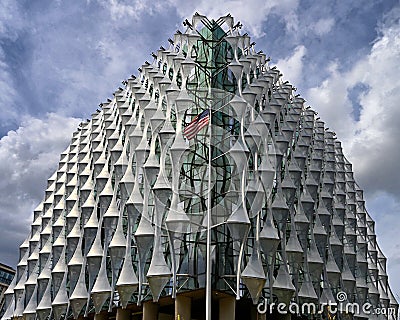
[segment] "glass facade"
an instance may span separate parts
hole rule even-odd
[[[5,303],[4,294],[7,289],[11,283],[13,279],[15,274],[15,270],[8,266],[4,265],[0,263],[0,317],[2,317],[5,312]]]

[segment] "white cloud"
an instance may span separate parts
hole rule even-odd
[[[400,196],[400,179],[395,173],[399,170],[400,154],[400,148],[398,148],[398,138],[400,134],[400,111],[399,107],[400,95],[400,25],[395,24],[385,25],[381,30],[381,36],[376,40],[368,54],[364,57],[350,70],[338,71],[338,62],[330,65],[330,76],[320,86],[310,89],[306,95],[310,102],[317,110],[323,119],[331,128],[337,132],[339,139],[343,141],[343,146],[349,159],[356,164],[355,169],[361,185],[369,192],[373,192],[381,190]],[[359,106],[353,106],[348,96],[348,92],[359,83],[363,84],[368,89],[360,95],[360,118],[357,122],[353,116],[353,110]]]
[[[17,98],[17,94],[10,71],[10,66],[7,61],[5,52],[3,48],[3,40],[10,41],[14,41],[17,37],[18,32],[23,28],[23,24],[17,2],[13,1],[5,0],[0,2],[0,111],[2,123],[1,122],[0,127],[6,127],[18,117],[17,113],[15,109],[15,101]]]
[[[375,43],[368,58],[359,63],[350,75],[354,79],[358,79],[369,86],[369,90],[359,99],[362,108],[359,121],[355,129],[354,139],[349,151],[351,157],[359,163],[359,173],[366,184],[400,195],[400,178],[393,173],[399,171],[400,151],[398,144],[398,138],[400,134],[400,111],[399,107],[400,95],[400,77],[400,26],[385,29],[380,40]],[[370,171],[373,167],[376,171]],[[370,155],[365,158],[365,154]]]
[[[16,39],[18,31],[22,29],[24,24],[23,19],[20,13],[19,6],[18,2],[11,0],[2,0],[0,3],[0,37],[4,37],[10,39]]]
[[[326,122],[329,128],[335,131],[345,146],[349,144],[350,137],[352,137],[354,133],[354,122],[352,118],[352,105],[347,95],[348,90],[351,86],[346,80],[346,76],[339,71],[338,70],[338,62],[333,62],[327,66],[330,73],[330,77],[322,82],[322,84],[317,87],[309,89],[306,95],[307,102],[317,110],[321,119]]]
[[[396,17],[395,19],[389,19],[381,26],[380,35],[373,44],[369,53],[363,57],[349,70],[339,70],[339,61],[332,63],[328,66],[330,75],[320,86],[309,89],[306,95],[310,103],[330,128],[336,131],[344,149],[346,157],[353,163],[356,180],[365,192],[367,205],[370,209],[370,214],[377,222],[378,240],[388,258],[391,283],[395,291],[400,292],[400,279],[395,270],[400,264],[400,240],[397,236],[399,224],[400,198],[400,150],[399,146],[400,124],[400,26]],[[355,86],[360,83],[367,89],[359,95],[359,106],[354,106],[350,100],[348,93]],[[360,115],[359,120],[354,118],[353,114],[354,108],[360,108]]]
[[[25,48],[29,53],[30,57],[24,66],[24,74],[29,74],[28,85],[31,91],[18,93],[23,97],[33,95],[33,101],[28,101],[29,108],[28,112],[38,115],[45,111],[50,111],[69,116],[89,116],[100,102],[104,102],[110,96],[123,80],[136,71],[145,59],[149,59],[149,53],[160,45],[150,45],[151,37],[145,32],[150,32],[152,28],[142,21],[136,21],[132,15],[143,15],[142,6],[138,1],[131,3],[114,0],[97,0],[84,9],[93,11],[78,15],[82,11],[81,5],[75,3],[67,4],[63,1],[59,7],[55,6],[46,7],[49,22],[44,20],[35,10],[32,14],[32,30],[29,34],[30,42],[34,44],[31,48]],[[62,11],[71,18],[65,19]],[[51,23],[55,27],[49,28],[47,23]],[[91,18],[84,19],[86,13]]]
[[[294,50],[293,54],[283,59],[278,60],[277,65],[278,69],[283,73],[283,77],[285,80],[289,80],[295,87],[297,83],[300,83],[300,81],[303,76],[303,60],[308,50],[302,45],[298,45]]]
[[[11,264],[15,263],[16,254],[20,243],[28,234],[28,227],[31,223],[33,209],[43,198],[47,178],[54,172],[60,154],[66,147],[70,141],[72,132],[76,129],[80,119],[72,118],[67,118],[54,114],[48,114],[43,120],[30,117],[25,117],[17,130],[11,131],[5,136],[0,139],[0,176],[5,178],[0,180],[0,223],[1,227],[0,238],[0,250],[3,260]]]
[[[10,69],[4,58],[4,52],[0,46],[0,112],[2,116],[2,123],[0,127],[8,124],[9,121],[13,121],[17,116],[17,114],[14,108],[14,104],[17,94],[13,84],[13,80],[10,74]]]
[[[150,2],[143,0],[135,0],[131,1],[123,0],[97,0],[100,4],[109,10],[112,20],[120,22],[123,18],[127,17],[139,20],[143,13],[152,14],[159,12],[166,7],[165,1],[159,0],[155,0]],[[90,1],[87,2],[90,3]]]
[[[261,0],[249,0],[245,2],[237,0],[214,1],[202,0],[193,2],[187,1],[183,2],[178,0],[167,0],[176,9],[179,15],[183,18],[190,18],[195,11],[210,18],[218,18],[229,13],[234,17],[242,22],[243,25],[249,30],[251,35],[255,37],[259,37],[264,34],[262,27],[263,22],[267,21],[269,13],[275,13],[281,16],[285,19],[288,28],[297,17],[295,13],[299,3],[299,0],[273,0],[269,1]]]
[[[322,18],[318,20],[313,27],[314,33],[320,36],[321,36],[327,33],[331,30],[334,25],[335,21],[333,18]]]
[[[136,19],[139,17],[142,11],[145,7],[143,3],[139,1],[134,1],[133,4],[124,3],[123,1],[115,0],[109,0],[108,2],[111,15],[112,19],[116,21],[127,16],[132,17]]]

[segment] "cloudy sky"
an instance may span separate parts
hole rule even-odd
[[[0,262],[16,266],[18,247],[26,236],[32,219],[32,210],[43,198],[46,180],[55,169],[60,153],[67,147],[72,133],[82,119],[88,118],[101,101],[105,101],[130,74],[137,74],[137,69],[146,60],[151,61],[150,53],[157,50],[160,45],[168,46],[167,40],[178,29],[183,30],[182,22],[196,11],[214,18],[230,13],[243,23],[245,29],[256,43],[256,49],[266,53],[313,108],[342,141],[346,156],[353,164],[357,182],[364,191],[368,210],[375,221],[379,244],[388,258],[389,279],[396,294],[400,295],[400,151],[399,145],[400,127],[400,8],[398,0],[355,0],[349,1],[319,0],[251,0],[243,1],[119,0],[0,0]]]

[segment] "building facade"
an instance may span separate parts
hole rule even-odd
[[[4,264],[0,263],[0,317],[2,317],[5,311],[4,307],[5,303],[4,294],[11,283],[15,274],[15,270],[11,267]]]
[[[248,34],[241,34],[241,25],[228,15],[213,21],[196,13],[191,20],[183,22],[186,30],[175,34],[168,49],[161,47],[153,56],[154,62],[143,64],[137,77],[132,76],[73,135],[71,143],[61,156],[57,171],[49,178],[43,201],[35,210],[30,234],[20,248],[20,258],[15,279],[6,294],[7,308],[3,320],[18,318],[29,320],[94,318],[101,319],[259,319],[333,319],[330,307],[323,308],[323,312],[301,311],[285,314],[268,306],[275,304],[320,305],[337,302],[363,305],[368,302],[374,308],[397,311],[398,305],[389,287],[385,258],[377,244],[373,221],[366,210],[362,191],[354,180],[352,166],[343,154],[341,144],[290,84],[282,81],[280,70],[269,65],[269,60],[262,51],[257,52]],[[341,310],[333,316],[337,319],[396,319],[395,315],[368,315],[366,310]]]

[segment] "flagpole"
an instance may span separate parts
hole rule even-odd
[[[212,125],[211,127],[212,117],[211,118],[212,111],[212,107],[210,102],[209,109],[209,127],[208,125],[209,133],[209,146],[208,169],[209,169],[208,176],[208,193],[207,216],[207,231],[206,254],[206,320],[211,320],[211,308],[212,298],[211,283],[212,279],[211,274],[212,270],[211,269],[211,209],[212,201],[211,196],[212,198],[211,188],[212,184],[211,183],[211,172],[212,174],[211,167],[212,160],[211,149],[211,131]],[[209,87],[208,92],[211,96],[211,82]]]

